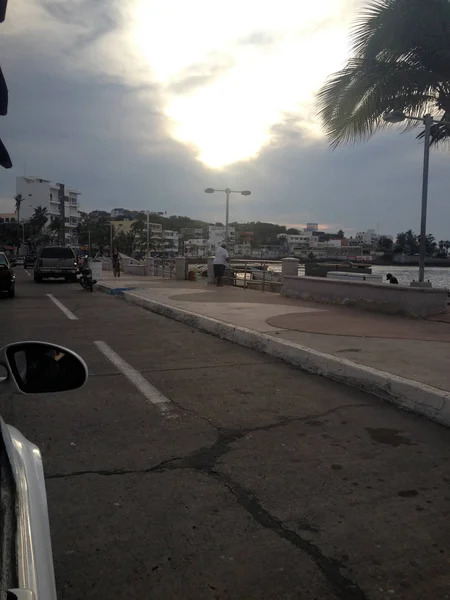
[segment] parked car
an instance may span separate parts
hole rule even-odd
[[[36,259],[36,255],[27,255],[24,260],[24,267],[25,269],[29,268],[34,267],[34,266]]]
[[[5,253],[0,252],[0,293],[7,293],[10,298],[15,297],[15,275],[11,265]]]
[[[0,463],[1,471],[0,538],[1,550],[0,554],[1,598],[27,600],[56,600],[56,593],[46,493],[41,453],[38,448],[24,437],[18,430],[4,422],[0,416]],[[36,394],[66,391],[81,387],[88,378],[87,366],[80,357],[66,348],[43,342],[17,342],[0,349],[0,395],[3,391],[26,394]]]
[[[24,257],[22,256],[18,256],[16,259],[16,264],[19,265],[23,265],[24,263]]]
[[[72,249],[68,247],[48,246],[41,249],[36,260],[34,267],[34,282],[40,282],[47,277],[58,278],[63,278],[67,281],[77,282],[77,263],[75,255]]]

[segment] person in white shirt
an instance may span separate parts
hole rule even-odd
[[[213,264],[214,271],[214,275],[216,282],[217,287],[223,286],[223,283],[222,283],[226,268],[229,262],[229,254],[227,250],[227,245],[223,242],[216,250],[215,256]]]

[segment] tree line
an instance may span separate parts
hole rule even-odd
[[[395,253],[414,254],[418,254],[420,249],[420,235],[415,234],[411,229],[407,231],[398,233],[396,239],[393,249]],[[438,242],[433,234],[427,234],[425,239],[426,247],[426,255],[429,256],[447,258],[450,247],[450,240],[439,240]]]

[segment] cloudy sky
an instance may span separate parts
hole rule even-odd
[[[280,0],[263,3],[256,0],[190,0],[9,0],[7,19],[2,26],[1,61],[10,92],[9,114],[0,120],[0,134],[10,152],[15,168],[0,172],[0,212],[12,208],[16,176],[25,172],[81,188],[83,210],[124,207],[162,211],[215,221],[224,219],[224,195],[205,195],[205,187],[251,189],[252,196],[232,196],[231,220],[265,220],[297,226],[315,220],[330,230],[342,228],[349,234],[370,227],[391,235],[408,228],[419,229],[422,149],[413,132],[400,135],[395,127],[377,135],[367,143],[331,151],[316,116],[315,93],[327,75],[343,66],[348,53],[348,27],[364,0]],[[440,238],[450,239],[448,151],[433,151],[428,228]]]

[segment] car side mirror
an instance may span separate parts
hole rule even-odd
[[[17,389],[24,394],[50,393],[67,391],[79,388],[85,383],[88,377],[88,367],[82,358],[67,348],[50,343],[30,341],[14,343],[6,346],[0,350],[0,364],[5,368],[5,373],[0,373],[0,385],[10,382],[14,383]]]

